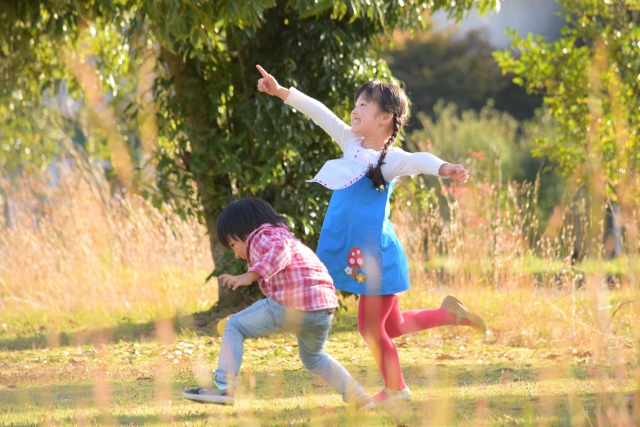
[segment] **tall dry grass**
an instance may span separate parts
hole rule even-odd
[[[488,324],[493,326],[491,342],[536,347],[558,344],[574,348],[590,347],[605,341],[615,348],[636,348],[638,336],[633,327],[640,318],[638,297],[640,271],[637,242],[626,239],[627,233],[623,233],[623,244],[626,249],[620,258],[607,260],[604,241],[604,223],[597,224],[601,231],[592,239],[587,230],[592,226],[585,198],[575,197],[565,206],[558,206],[545,229],[540,229],[536,184],[511,182],[503,186],[495,183],[442,184],[441,189],[416,189],[417,181],[405,181],[396,200],[393,222],[409,256],[413,287],[424,293],[458,292],[467,296],[469,301],[482,304],[481,310],[489,316]],[[638,215],[634,214],[625,224],[625,230],[632,230],[640,225]]]
[[[21,324],[20,316],[33,323],[34,313],[47,328],[66,319],[104,327],[106,319],[116,321],[124,316],[131,321],[150,321],[159,317],[170,317],[180,312],[208,308],[217,298],[217,288],[213,283],[205,284],[204,279],[213,267],[205,228],[192,218],[181,219],[170,205],[155,209],[149,201],[131,193],[111,197],[111,190],[103,172],[94,166],[89,174],[80,168],[59,164],[55,176],[50,173],[14,178],[1,182],[5,193],[6,214],[0,222],[0,306],[4,324]]]
[[[445,294],[454,294],[483,316],[488,326],[488,334],[483,342],[488,344],[530,348],[546,360],[561,357],[565,363],[556,365],[555,374],[550,371],[544,374],[544,381],[555,381],[572,370],[572,366],[586,364],[588,375],[600,388],[610,384],[640,383],[638,356],[640,349],[640,291],[640,249],[636,238],[640,223],[637,204],[632,200],[625,200],[627,216],[615,218],[623,224],[622,242],[623,252],[619,258],[610,259],[611,239],[605,237],[605,204],[611,201],[578,192],[570,195],[569,200],[555,209],[545,229],[541,229],[537,204],[537,184],[470,182],[465,186],[441,183],[441,189],[420,188],[419,181],[404,181],[396,201],[393,220],[410,260],[413,289],[399,299],[404,309],[436,308]],[[593,419],[580,401],[584,397],[569,391],[569,397],[584,414],[582,421],[594,425],[637,425],[640,392],[629,395],[619,391],[615,393],[596,393]],[[456,340],[438,331],[431,336],[442,344],[452,341],[477,339],[468,331],[455,330]]]
[[[397,195],[393,221],[410,259],[412,290],[404,296],[416,309],[419,300],[425,308],[438,304],[443,293],[462,295],[488,317],[491,334],[489,342],[535,348],[562,345],[573,350],[605,341],[614,349],[634,349],[638,338],[632,326],[639,320],[637,298],[639,271],[637,246],[626,244],[627,250],[621,258],[608,262],[602,258],[602,235],[590,242],[586,236],[590,221],[583,197],[557,208],[544,231],[539,228],[536,184],[472,182],[462,185],[442,183],[440,189],[416,189],[416,181],[405,181]],[[122,320],[151,322],[156,319],[209,308],[218,298],[214,281],[204,285],[204,278],[213,268],[205,229],[192,218],[181,219],[169,204],[157,210],[146,200],[131,193],[112,197],[106,180],[97,167],[89,177],[77,168],[60,167],[60,177],[55,180],[49,175],[22,177],[4,182],[12,225],[4,219],[0,225],[0,305],[4,324],[20,324],[20,317],[37,328],[60,326],[69,320],[106,328]],[[639,218],[635,214],[625,228],[637,227]],[[587,254],[578,260],[575,253]]]
[[[403,308],[436,308],[444,294],[453,294],[484,316],[490,332],[480,339],[464,328],[433,330],[430,340],[462,343],[473,340],[494,346],[526,347],[546,358],[559,354],[563,363],[541,373],[540,384],[557,382],[577,364],[587,364],[587,373],[601,391],[613,384],[625,385],[630,379],[640,380],[637,360],[638,342],[638,242],[628,239],[629,231],[639,225],[637,213],[627,218],[623,255],[614,268],[603,259],[603,233],[590,237],[589,229],[603,224],[592,224],[593,206],[580,197],[557,209],[545,230],[539,229],[536,184],[472,182],[464,186],[442,183],[440,189],[416,188],[417,181],[405,181],[400,185],[392,219],[410,259],[413,288],[399,297]],[[216,285],[201,283],[212,267],[205,229],[191,218],[181,219],[169,205],[157,210],[141,197],[131,194],[114,197],[100,172],[87,177],[79,168],[62,167],[59,180],[49,176],[18,178],[2,183],[10,208],[11,226],[4,220],[0,226],[0,274],[2,323],[16,329],[15,334],[30,334],[29,325],[59,331],[70,321],[107,330],[126,318],[130,321],[148,321],[161,342],[167,345],[175,340],[174,324],[166,319],[176,314],[209,307],[216,299]],[[640,396],[628,396],[624,391],[596,394],[594,416],[588,415],[587,398],[575,390],[570,397],[593,425],[634,425],[629,402],[640,402]],[[157,405],[162,422],[171,422],[167,404],[171,401],[172,371],[165,362],[155,365]],[[105,364],[93,387],[94,398],[107,422],[112,394]],[[539,398],[550,404],[541,408],[552,408],[559,400],[553,393]],[[108,338],[108,331],[92,340],[99,349]],[[483,412],[483,398],[478,401],[478,418]],[[449,411],[435,411],[447,421]],[[586,256],[575,259],[575,248]],[[612,282],[606,280],[607,273],[614,273]]]

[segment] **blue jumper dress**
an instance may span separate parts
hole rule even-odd
[[[390,208],[389,200],[395,182],[389,183],[385,190],[374,189],[371,179],[363,177],[350,186],[334,191],[327,211],[320,235],[317,251],[318,256],[328,269],[336,289],[362,295],[387,295],[409,290],[409,273],[407,259],[403,248],[395,233],[393,226],[389,220]]]
[[[362,147],[363,137],[353,132],[351,128],[324,105],[294,88],[290,88],[290,92],[285,102],[309,117],[332,137],[344,154],[342,158],[327,161],[310,182],[318,183],[334,191],[324,221],[316,254],[325,265],[333,279],[335,288],[362,295],[390,295],[409,289],[409,275],[407,259],[403,249],[388,218],[390,210],[389,199],[396,179],[401,176],[409,176],[424,173],[438,175],[440,167],[446,162],[427,152],[412,153],[406,152],[399,147],[390,147],[381,170],[383,175],[389,182],[385,190],[376,190],[366,174],[371,165],[377,165],[380,152]]]

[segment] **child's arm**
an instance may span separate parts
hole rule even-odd
[[[231,288],[234,290],[241,286],[249,286],[255,281],[259,280],[262,276],[255,272],[248,272],[241,275],[236,276],[228,274],[223,274],[218,277],[218,280],[221,281],[222,285]]]
[[[430,153],[425,152],[413,153],[409,153],[399,148],[395,147],[390,149],[385,159],[385,163],[382,167],[382,173],[385,179],[390,182],[401,176],[410,175],[415,175],[424,173],[453,179],[465,183],[469,176],[468,171],[461,165],[453,165],[442,160]]]
[[[287,89],[279,85],[275,78],[266,72],[260,65],[255,65],[264,78],[258,79],[258,90],[267,94],[281,98],[287,104],[300,111],[309,117],[319,126],[332,137],[344,152],[351,143],[360,139],[358,136],[351,131],[351,127],[346,124],[322,103],[306,95],[294,88]]]
[[[290,250],[285,240],[276,235],[266,233],[257,236],[252,240],[250,248],[250,258],[253,262],[247,273],[237,276],[226,274],[220,275],[218,279],[222,281],[222,285],[236,290],[239,286],[247,286],[261,278],[268,280],[280,271],[290,264],[292,258]]]
[[[263,232],[254,237],[249,248],[252,264],[249,269],[249,272],[259,274],[264,280],[268,280],[286,267],[291,263],[292,257],[287,241],[276,234],[267,232]]]

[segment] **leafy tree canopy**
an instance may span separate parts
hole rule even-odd
[[[432,0],[419,3],[409,0],[379,1],[273,0],[95,0],[80,2],[73,0],[3,0],[0,9],[0,30],[6,35],[0,43],[0,104],[10,106],[9,121],[19,108],[32,108],[42,97],[54,94],[62,81],[67,84],[72,95],[82,96],[99,115],[107,103],[118,113],[133,121],[141,111],[141,97],[126,87],[151,54],[154,61],[153,98],[157,132],[158,186],[164,198],[183,199],[184,212],[200,214],[207,226],[216,267],[228,269],[230,265],[214,235],[216,215],[232,199],[252,195],[266,199],[291,219],[297,235],[313,247],[329,195],[325,189],[305,183],[325,161],[338,155],[335,144],[311,122],[278,101],[257,94],[255,64],[260,63],[284,85],[296,87],[325,103],[331,109],[346,117],[356,87],[371,77],[392,77],[386,64],[372,48],[396,28],[409,28],[419,24],[425,11],[443,9],[458,17],[473,6],[483,12],[500,4],[497,0]],[[126,174],[127,162],[111,157],[117,169]],[[106,131],[110,147],[119,147],[118,137]],[[234,305],[232,295],[221,289],[220,300]],[[108,128],[113,115],[106,114],[100,121]],[[112,98],[106,99],[91,93],[98,89]]]
[[[414,33],[397,31],[394,35],[392,48],[383,54],[394,76],[405,83],[408,89],[416,111],[420,111],[435,117],[434,107],[439,100],[455,103],[460,111],[472,110],[479,111],[486,106],[489,99],[493,100],[496,109],[508,112],[518,120],[528,119],[534,117],[534,110],[541,106],[541,96],[527,95],[524,89],[512,82],[512,77],[503,75],[493,56],[494,48],[489,41],[487,31],[472,31],[459,38],[449,30],[435,32],[430,29]],[[420,126],[419,122],[413,120],[412,125]]]
[[[517,54],[508,49],[494,54],[503,70],[516,74],[514,81],[523,86],[530,92],[544,95],[544,102],[557,122],[557,138],[538,138],[535,153],[549,157],[559,165],[559,171],[566,176],[574,176],[580,180],[591,177],[606,183],[606,194],[616,200],[625,199],[630,176],[637,173],[640,160],[640,57],[637,50],[640,45],[640,2],[636,0],[591,1],[587,0],[558,0],[567,23],[562,32],[562,37],[553,43],[548,43],[541,37],[522,38],[512,31],[512,46]]]

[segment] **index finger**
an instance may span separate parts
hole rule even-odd
[[[258,70],[262,75],[265,79],[269,79],[270,76],[260,65],[256,64],[256,67]]]

